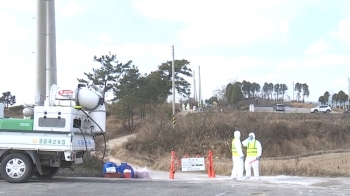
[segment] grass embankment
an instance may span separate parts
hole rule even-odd
[[[348,115],[323,114],[295,114],[234,112],[234,113],[197,113],[177,117],[175,129],[165,115],[159,113],[156,122],[144,123],[136,134],[136,138],[129,140],[121,148],[112,150],[112,154],[123,160],[128,160],[136,164],[146,165],[159,170],[169,170],[170,152],[173,148],[176,152],[178,158],[187,153],[193,157],[198,153],[205,157],[209,149],[214,151],[214,165],[217,174],[226,175],[230,174],[232,166],[230,149],[233,132],[238,129],[242,134],[242,140],[246,138],[250,132],[255,132],[257,139],[263,144],[263,156],[260,167],[262,175],[285,175],[350,176],[350,163],[348,163],[348,153],[321,154],[334,150],[346,151],[350,146],[350,127]],[[318,152],[320,155],[310,156]]]

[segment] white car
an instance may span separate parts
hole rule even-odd
[[[331,107],[327,105],[321,105],[314,108],[311,108],[310,111],[312,113],[322,112],[325,113],[330,113],[331,111]]]

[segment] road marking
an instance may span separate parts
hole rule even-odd
[[[229,193],[229,191],[228,191],[215,195],[217,196],[221,196],[227,194],[225,193]]]

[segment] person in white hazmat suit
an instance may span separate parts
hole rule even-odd
[[[241,135],[240,131],[236,130],[234,133],[234,138],[232,141],[232,155],[233,167],[231,175],[231,178],[234,180],[242,180],[243,178],[244,166],[243,162],[244,156],[242,149],[242,144],[240,139]]]
[[[245,163],[245,167],[246,175],[245,179],[250,179],[251,175],[251,168],[253,168],[254,175],[255,179],[256,179],[260,180],[259,171],[259,163],[262,152],[262,148],[261,143],[257,140],[255,138],[255,134],[253,133],[249,133],[249,137],[245,140],[242,142],[243,146],[247,147],[247,153]]]

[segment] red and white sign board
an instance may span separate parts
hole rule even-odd
[[[59,90],[58,93],[58,95],[63,96],[73,96],[73,93],[75,93],[71,90]]]

